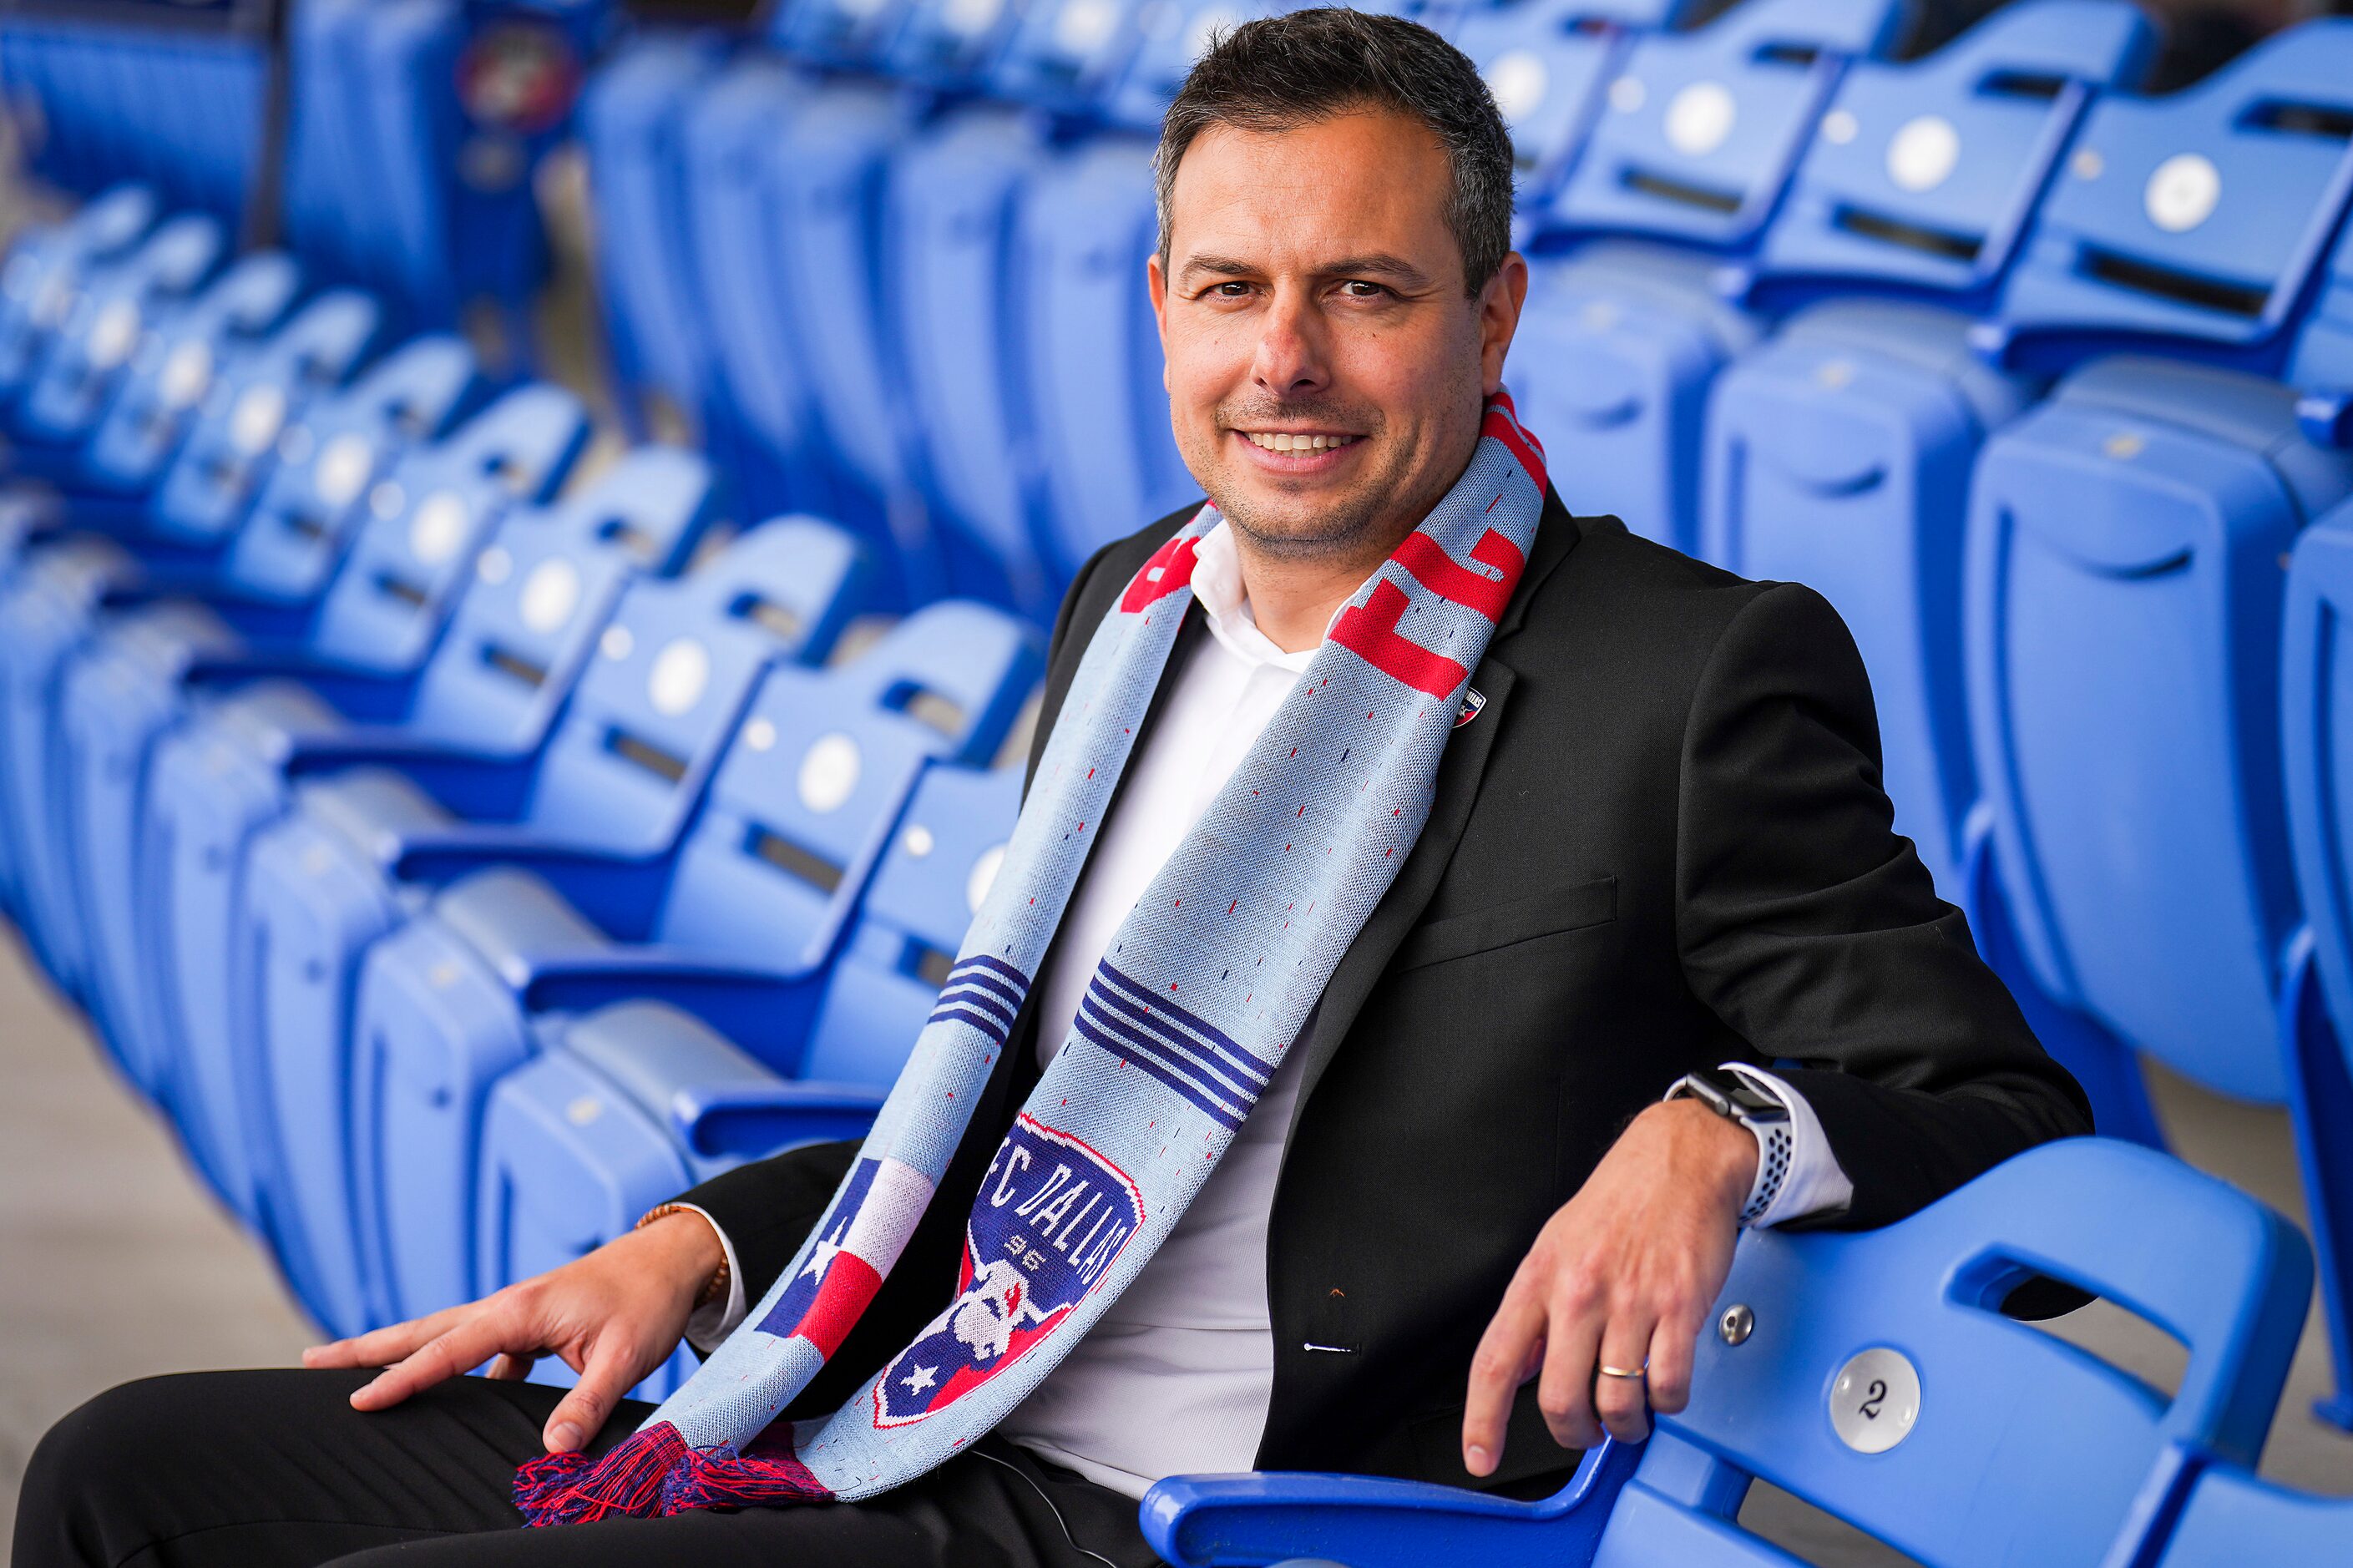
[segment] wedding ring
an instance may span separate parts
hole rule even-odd
[[[1630,1370],[1618,1368],[1604,1364],[1598,1367],[1599,1373],[1603,1376],[1622,1379],[1642,1379],[1646,1376],[1645,1369],[1638,1368]]]

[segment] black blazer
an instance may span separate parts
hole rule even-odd
[[[1493,1488],[1557,1470],[1571,1460],[1546,1434],[1530,1384],[1515,1406],[1498,1476],[1475,1484],[1460,1464],[1459,1436],[1470,1357],[1515,1267],[1543,1224],[1574,1193],[1629,1120],[1684,1072],[1732,1059],[1787,1063],[1856,1190],[1851,1209],[1826,1223],[1867,1228],[1896,1219],[2033,1142],[2090,1131],[2089,1107],[2072,1079],[2047,1058],[1905,839],[1893,833],[1867,677],[1845,625],[1820,596],[1799,585],[1748,583],[1630,534],[1615,518],[1576,519],[1549,493],[1528,563],[1472,682],[1487,705],[1448,742],[1426,830],[1329,983],[1304,1039],[1304,1076],[1273,1206],[1268,1259],[1276,1369],[1259,1467],[1376,1473]],[[794,1413],[828,1410],[913,1335],[953,1293],[962,1216],[1035,1071],[1033,1022],[1025,1016],[926,1219],[873,1306]],[[688,1194],[728,1232],[755,1301],[818,1219],[856,1145],[803,1148],[730,1173]],[[1094,626],[1141,565],[1193,508],[1101,551],[1078,574],[1056,625],[1038,742],[1041,745]]]

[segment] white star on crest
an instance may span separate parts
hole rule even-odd
[[[801,1272],[801,1277],[820,1276],[835,1256],[843,1250],[839,1245],[820,1238],[815,1245],[809,1261]]]
[[[930,1388],[934,1383],[935,1368],[918,1365],[911,1375],[902,1380],[913,1394],[920,1394]]]

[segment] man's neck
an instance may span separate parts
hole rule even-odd
[[[1236,530],[1234,539],[1239,568],[1251,618],[1262,634],[1282,652],[1297,654],[1321,646],[1333,616],[1380,565],[1411,528],[1410,523],[1377,544],[1344,554],[1293,558],[1269,553]]]

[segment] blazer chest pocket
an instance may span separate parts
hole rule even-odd
[[[1417,929],[1402,942],[1387,969],[1392,973],[1498,949],[1545,936],[1609,922],[1616,919],[1617,878],[1609,877],[1556,888],[1528,897],[1443,919]]]

